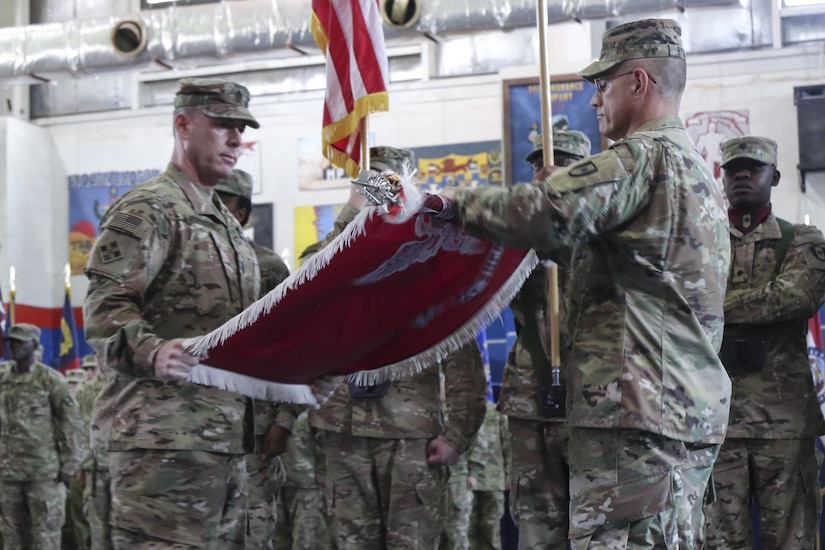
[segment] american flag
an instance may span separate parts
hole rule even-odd
[[[389,107],[387,88],[389,74],[381,20],[377,0],[312,0],[312,32],[317,43],[326,56],[327,84],[323,117],[322,152],[334,165],[344,168],[348,175],[354,178],[358,176],[361,158],[361,141],[370,137],[362,135],[362,119],[372,112],[387,111]]]

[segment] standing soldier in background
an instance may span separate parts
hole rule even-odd
[[[634,549],[701,547],[704,541],[703,503],[714,463],[726,433],[730,399],[730,381],[717,355],[722,340],[724,292],[731,257],[722,192],[688,134],[678,114],[686,83],[686,60],[679,23],[666,19],[648,19],[618,25],[603,33],[600,58],[578,74],[596,84],[591,104],[595,107],[601,134],[614,141],[608,149],[565,168],[545,167],[537,175],[540,185],[446,189],[441,195],[467,233],[488,238],[507,247],[531,247],[560,261],[571,258],[566,296],[568,324],[567,414],[570,481],[569,547],[574,550],[591,548]]]
[[[78,405],[84,428],[84,437],[88,444],[88,451],[81,468],[82,482],[84,487],[83,498],[83,511],[89,527],[91,550],[110,550],[112,546],[108,521],[109,509],[108,471],[105,467],[106,450],[99,445],[93,445],[90,437],[92,412],[95,401],[104,386],[98,367],[95,354],[88,354],[83,359],[81,368],[86,376],[86,382],[77,396]]]
[[[745,136],[729,140],[722,145],[723,182],[730,205],[729,214],[733,258],[725,300],[725,334],[720,356],[732,380],[733,390],[728,434],[713,470],[717,499],[706,511],[708,530],[707,547],[715,549],[751,548],[757,546],[773,550],[809,549],[816,548],[821,510],[818,453],[815,448],[815,437],[825,435],[825,424],[811,375],[807,349],[808,319],[817,314],[825,299],[825,237],[813,226],[789,223],[772,214],[771,191],[779,182],[776,141],[763,137]],[[754,540],[750,511],[754,502],[758,508],[761,545]]]
[[[569,462],[568,449],[569,429],[565,424],[563,398],[559,409],[546,407],[550,389],[539,381],[549,376],[551,368],[547,345],[549,332],[547,311],[549,305],[547,268],[539,264],[511,302],[517,337],[508,355],[502,380],[499,408],[508,418],[512,464],[509,473],[511,514],[518,528],[519,550],[567,549],[569,494]],[[591,143],[584,133],[571,130],[554,130],[553,135],[553,164],[560,167],[569,166],[590,155]],[[535,149],[526,157],[535,174],[544,167],[542,134],[534,138]],[[559,303],[562,342],[566,341],[567,332],[565,310]],[[559,376],[562,384],[566,384],[567,376],[565,367]]]
[[[249,90],[237,83],[211,79],[182,79],[176,96],[173,119],[174,145],[171,162],[158,177],[129,189],[104,215],[99,236],[89,256],[86,272],[90,282],[84,306],[86,339],[96,350],[106,382],[93,410],[94,437],[106,440],[112,493],[110,516],[113,547],[124,549],[174,546],[241,550],[244,546],[246,517],[245,454],[250,451],[251,415],[246,396],[185,381],[199,359],[184,351],[184,339],[202,335],[220,326],[257,300],[261,285],[256,256],[238,223],[215,194],[214,185],[230,175],[240,155],[244,128],[260,126],[248,109]]]
[[[340,385],[326,404],[310,411],[310,425],[325,430],[326,490],[331,530],[338,550],[361,550],[365,548],[436,548],[443,530],[446,505],[447,468],[468,448],[483,419],[486,382],[478,344],[471,342],[443,359],[413,376],[365,387],[352,383]],[[390,147],[373,147],[370,151],[370,170],[386,170],[401,174],[414,166],[413,152]],[[353,184],[349,201],[339,215],[333,230],[322,242],[322,247],[340,233],[364,205],[365,200]],[[442,371],[445,378],[447,420],[443,414],[439,378]]]
[[[93,466],[92,452],[89,435],[90,431],[91,413],[94,401],[103,385],[96,376],[97,372],[95,354],[88,354],[82,360],[80,368],[71,370],[66,375],[77,373],[83,381],[81,388],[76,392],[75,397],[78,404],[78,410],[85,450],[85,455],[80,468],[70,484],[67,496],[67,504],[66,521],[63,531],[63,550],[78,549],[88,549],[91,545],[91,522],[89,505],[86,485],[90,475],[90,470]]]
[[[76,402],[69,392],[65,379],[59,372],[34,360],[41,332],[37,326],[19,322],[11,327],[5,337],[12,360],[0,363],[0,529],[5,550],[61,550],[61,532],[65,519],[66,489],[79,467],[83,454],[83,444]]]
[[[72,396],[75,397],[82,387],[85,381],[84,373],[79,369],[69,369],[65,374],[66,383]]]
[[[496,410],[496,405],[488,401],[484,421],[478,433],[474,444],[468,453],[470,463],[478,464],[482,467],[471,473],[468,485],[472,488],[472,512],[470,517],[469,546],[474,550],[502,550],[501,521],[505,512],[505,492],[508,488],[508,476],[511,466],[511,455],[507,417]]]
[[[253,414],[254,444],[253,452],[246,455],[247,481],[247,532],[245,550],[268,550],[272,548],[276,522],[275,511],[277,494],[284,479],[283,467],[279,456],[287,450],[289,437],[301,408],[288,404],[280,404],[251,399]],[[252,212],[252,200],[253,181],[250,174],[237,168],[230,177],[220,181],[215,187],[215,191],[229,211],[238,221],[242,227],[246,227]],[[280,257],[274,251],[250,241],[258,261],[261,278],[261,297],[269,292],[289,276],[288,268]]]
[[[306,410],[298,418],[295,424],[289,448],[282,456],[282,460],[286,477],[285,481],[282,485],[277,500],[277,521],[275,537],[273,546],[275,550],[330,550],[335,548],[330,534],[326,516],[326,505],[323,492],[323,442],[324,431],[311,428]]]

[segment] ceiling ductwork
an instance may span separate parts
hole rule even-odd
[[[0,29],[0,81],[48,80],[69,76],[80,77],[104,72],[135,69],[154,63],[173,67],[176,61],[196,59],[225,59],[235,56],[266,52],[284,56],[317,52],[310,30],[309,2],[305,0],[239,0],[184,7],[172,7],[116,16]],[[380,0],[390,17],[385,17],[385,35],[388,41],[424,34],[431,38],[459,33],[521,28],[536,25],[536,0]],[[656,13],[710,6],[740,5],[740,0],[548,0],[548,20],[551,24],[576,20],[613,18],[642,13]],[[406,11],[418,17],[414,24],[400,20],[397,29],[388,22]]]

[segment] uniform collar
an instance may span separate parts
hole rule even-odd
[[[167,172],[178,185],[191,204],[196,213],[200,215],[215,216],[222,218],[226,214],[222,211],[219,199],[214,191],[208,193],[209,190],[195,183],[181,170],[171,163],[167,166]]]
[[[764,221],[768,218],[772,211],[771,204],[761,207],[749,209],[743,209],[729,208],[728,216],[732,228],[736,228],[743,236],[751,232]]]

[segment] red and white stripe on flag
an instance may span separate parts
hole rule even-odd
[[[317,43],[326,56],[326,68],[327,82],[323,118],[322,151],[325,157],[335,165],[344,168],[350,177],[357,177],[360,169],[361,151],[361,120],[370,113],[388,110],[388,66],[381,19],[377,0],[312,0],[312,32]]]

